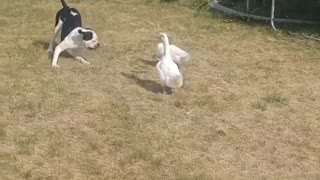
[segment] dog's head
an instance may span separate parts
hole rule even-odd
[[[96,34],[94,31],[88,28],[84,29],[84,28],[80,29],[79,28],[78,32],[81,36],[82,34],[82,39],[85,45],[85,47],[89,49],[90,50],[96,49],[100,46],[97,35]]]

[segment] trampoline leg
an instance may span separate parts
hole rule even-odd
[[[271,25],[274,30],[277,31],[277,30],[274,24],[274,18],[275,4],[275,0],[272,0],[271,16]]]

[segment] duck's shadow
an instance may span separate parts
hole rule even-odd
[[[34,41],[33,41],[32,45],[37,48],[41,48],[42,50],[46,50],[47,54],[48,52],[48,56],[51,60],[53,57],[53,53],[50,53],[47,51],[49,46],[49,42],[48,42],[41,40],[36,40]],[[59,56],[60,57],[68,58],[72,58],[72,55],[66,51],[62,52]],[[54,45],[55,48],[56,44],[56,42]]]
[[[125,76],[125,77],[134,81],[140,86],[149,92],[156,93],[162,93],[163,91],[163,89],[160,84],[157,83],[151,80],[143,80],[139,78],[134,75],[129,74],[125,73],[121,73],[121,75]]]
[[[149,60],[141,58],[139,60],[143,63],[147,65],[155,67],[158,62],[158,61],[153,60]]]

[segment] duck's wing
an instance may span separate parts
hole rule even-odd
[[[180,65],[182,65],[190,62],[191,61],[191,57],[189,53],[182,49],[174,45],[170,45],[170,52],[174,62],[175,62]]]
[[[166,62],[162,64],[161,68],[163,72],[166,77],[172,79],[176,78],[176,77],[181,75],[181,73],[177,65],[177,64],[172,61],[168,61],[170,62]]]
[[[183,82],[183,76],[178,67],[173,61],[172,64],[168,69],[166,72],[166,82],[167,86],[174,88],[178,88],[182,86]]]

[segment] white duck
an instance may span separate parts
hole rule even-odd
[[[164,55],[160,57],[160,59],[156,66],[157,69],[159,74],[160,79],[160,83],[163,89],[163,93],[165,94],[165,87],[169,87],[175,89],[176,89],[180,88],[183,84],[183,76],[175,62],[174,63],[170,54],[168,36],[164,33],[159,33],[160,37],[164,46]]]
[[[186,65],[191,62],[191,57],[189,53],[176,46],[170,43],[169,48],[172,59],[178,66],[182,66]],[[160,59],[164,54],[164,47],[163,43],[159,43],[157,46],[157,50],[155,54],[158,59]]]

